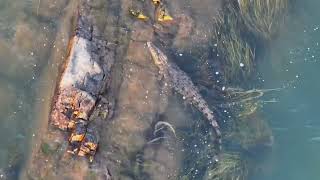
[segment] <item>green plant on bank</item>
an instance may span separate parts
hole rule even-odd
[[[248,162],[242,159],[240,155],[241,154],[233,153],[223,153],[222,156],[221,160],[217,162],[217,164],[210,169],[208,168],[204,179],[209,180],[246,180],[248,177],[249,173]]]
[[[232,4],[226,4],[223,10],[217,18],[215,23],[216,27],[215,35],[216,39],[216,43],[218,56],[221,56],[222,63],[222,67],[224,70],[224,75],[226,79],[230,81],[245,80],[250,76],[253,71],[255,54],[255,51],[243,37],[241,37],[241,27],[242,29],[241,21],[235,8]]]
[[[271,40],[276,34],[278,32],[280,27],[283,23],[287,12],[288,12],[288,0],[238,0],[240,12],[244,23],[249,29],[251,31],[257,36],[266,40]]]

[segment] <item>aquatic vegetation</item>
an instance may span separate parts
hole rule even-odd
[[[261,38],[265,40],[271,40],[276,34],[279,30],[285,19],[286,14],[288,10],[288,6],[289,0],[253,0],[255,1],[249,0],[238,0],[239,7],[241,16],[242,16],[243,22],[256,36]]]
[[[237,143],[241,145],[242,148],[247,149],[261,145],[266,145],[268,146],[272,144],[272,132],[268,124],[261,116],[259,111],[263,104],[263,102],[260,98],[268,92],[272,92],[281,90],[281,88],[271,89],[257,89],[245,90],[238,88],[227,88],[227,97],[229,102],[227,104],[232,112],[234,119],[231,132],[228,134],[228,138]]]
[[[247,150],[261,146],[261,147],[266,146],[271,146],[273,142],[272,130],[271,129],[267,122],[262,118],[260,113],[254,112],[253,112],[248,114],[244,114],[237,119],[234,123],[233,128],[234,128],[232,133],[231,131],[229,138],[241,145],[241,147]]]
[[[246,180],[248,177],[249,173],[248,162],[247,162],[241,158],[240,154],[232,153],[226,153],[222,155],[221,161],[217,162],[217,164],[211,169],[207,170],[205,179],[210,180]]]
[[[262,44],[266,43],[276,35],[284,21],[288,11],[289,0],[257,0],[253,1],[249,0],[238,0],[238,5],[234,4],[233,1],[229,0],[224,2],[223,8],[216,20],[215,27],[216,31],[213,43],[219,60],[222,60],[222,67],[224,70],[225,79],[232,82],[247,80],[254,71],[255,61],[255,47],[256,49],[255,41],[260,40]]]
[[[229,106],[240,105],[245,106],[242,104],[247,104],[251,102],[251,104],[255,104],[265,102],[258,99],[267,93],[268,92],[278,91],[282,90],[282,88],[266,89],[256,89],[246,90],[239,88],[232,88],[230,87],[226,89],[226,96],[227,98],[225,106]]]
[[[249,43],[241,35],[241,27],[242,29],[241,19],[239,19],[238,14],[235,8],[232,4],[226,4],[223,10],[218,17],[215,24],[216,28],[215,33],[216,42],[214,44],[217,50],[217,56],[221,56],[222,63],[222,67],[224,70],[225,79],[231,81],[244,80],[248,78],[254,70],[255,49],[251,47]]]
[[[180,174],[180,179],[202,179],[207,168],[212,166],[217,160],[217,155],[218,151],[216,147],[213,143],[215,138],[214,134],[210,130],[210,126],[205,122],[200,120],[196,120],[191,126],[189,130],[176,130],[180,141],[182,139],[184,156],[182,164],[183,165],[182,170]]]

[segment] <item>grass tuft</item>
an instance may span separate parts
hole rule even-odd
[[[246,162],[241,158],[239,154],[235,153],[226,153],[222,155],[221,161],[217,162],[213,169],[209,169],[206,173],[206,175],[205,179],[210,180],[246,180],[248,177],[249,172],[248,169],[247,162]]]
[[[268,41],[272,39],[276,35],[284,21],[287,14],[289,0],[238,0],[239,8],[244,24],[258,37]]]

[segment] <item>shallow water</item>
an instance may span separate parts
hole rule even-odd
[[[320,173],[318,169],[320,165],[320,157],[319,153],[320,143],[319,139],[320,135],[319,107],[320,93],[319,75],[320,61],[320,28],[319,19],[320,15],[319,10],[319,1],[315,0],[303,1],[303,5],[298,3],[299,10],[291,17],[287,27],[283,31],[277,41],[273,42],[270,55],[266,58],[266,62],[261,65],[261,82],[267,88],[284,87],[281,92],[267,98],[275,98],[278,102],[265,105],[264,112],[272,127],[275,138],[275,143],[273,151],[269,158],[269,170],[266,174],[265,179],[282,180],[286,179],[295,180],[307,179],[310,180],[316,180],[320,178]],[[254,179],[263,179],[260,175]]]
[[[57,65],[50,60],[51,52],[54,47],[55,35],[57,28],[56,19],[54,15],[58,16],[60,12],[56,11],[52,14],[46,15],[42,14],[44,8],[38,5],[38,1],[26,0],[28,1],[5,0],[0,1],[0,91],[0,138],[0,173],[1,178],[5,175],[10,179],[16,179],[27,158],[29,151],[31,140],[40,135],[36,133],[37,129],[35,123],[39,117],[46,119],[47,115],[43,116],[51,98],[56,76]],[[51,13],[47,8],[46,12]]]
[[[67,32],[59,29],[59,23],[63,23],[60,17],[63,8],[68,0],[57,0],[53,3],[49,0],[1,0],[0,5],[0,156],[0,177],[5,173],[12,179],[16,179],[29,154],[28,150],[32,140],[42,135],[37,133],[38,124],[46,124],[50,101],[54,89],[58,66],[63,57],[64,52],[58,53],[59,49],[65,49],[68,35],[60,35]],[[317,180],[319,176],[320,157],[317,150],[320,146],[320,123],[316,115],[319,99],[320,84],[317,83],[320,65],[320,24],[316,23],[320,15],[317,8],[320,4],[317,0],[309,0],[301,4],[301,8],[290,20],[288,27],[283,29],[278,39],[272,43],[270,52],[265,61],[260,64],[260,84],[266,88],[282,88],[280,92],[276,92],[264,97],[266,101],[273,101],[264,105],[263,112],[264,117],[271,126],[274,137],[274,147],[261,167],[263,172],[252,179],[297,180],[306,179]],[[117,110],[121,115],[118,119],[126,119],[112,124],[105,135],[115,135],[105,144],[113,143],[122,148],[128,146],[128,152],[114,151],[114,161],[131,158],[138,165],[142,172],[156,178],[163,178],[172,176],[180,178],[184,175],[191,174],[194,179],[198,179],[205,174],[206,169],[198,169],[202,162],[194,162],[196,158],[205,158],[205,167],[213,165],[212,158],[215,152],[210,152],[211,138],[208,128],[203,128],[203,123],[190,123],[204,121],[195,110],[185,105],[180,96],[170,97],[170,103],[164,114],[159,119],[171,123],[176,129],[177,137],[152,144],[154,135],[144,136],[154,130],[153,125],[158,118],[154,109],[161,108],[143,104],[141,100],[148,97],[152,100],[152,94],[157,92],[157,82],[151,74],[149,84],[137,84],[134,78],[141,79],[135,70],[147,66],[142,72],[140,76],[148,76],[153,68],[146,56],[130,52],[129,46],[128,56],[124,63],[124,69],[131,69],[124,73],[132,82],[131,86],[124,85],[120,93],[124,105],[138,103],[134,107],[138,111],[131,114],[126,110]],[[196,29],[187,43],[178,39],[173,42],[175,48],[172,52],[170,58],[176,56],[175,62],[179,65],[195,79],[202,75],[198,75],[188,63],[195,60],[187,57],[189,52],[183,52],[193,45],[201,47],[201,43],[206,44],[212,29],[207,17],[216,15],[214,11],[205,4],[213,3],[209,0],[201,3],[195,1],[185,2],[177,1],[173,3],[171,8],[184,13],[183,7],[193,8],[189,13],[193,12]],[[149,93],[148,89],[145,94],[136,87],[141,85],[140,89],[150,88],[153,92]],[[188,34],[189,29],[185,28],[180,34]],[[172,136],[172,132],[163,131],[164,135]],[[134,142],[134,147],[129,142],[131,136]],[[143,44],[139,44],[139,48],[143,50]],[[126,133],[121,133],[121,126]],[[189,141],[183,138],[190,136]],[[139,116],[143,111],[145,116]],[[57,39],[62,42],[56,44]],[[134,63],[142,65],[136,67]],[[158,154],[154,158],[151,154]],[[127,92],[138,93],[133,95]],[[164,173],[165,167],[169,170]],[[120,131],[117,135],[116,129]],[[123,140],[122,145],[119,140]]]

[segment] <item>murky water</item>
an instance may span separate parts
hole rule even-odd
[[[204,119],[191,108],[185,105],[180,96],[169,96],[169,104],[166,109],[152,102],[157,101],[159,86],[155,77],[157,72],[144,49],[144,43],[130,41],[127,51],[118,50],[123,58],[122,64],[124,81],[120,87],[118,103],[123,106],[115,111],[116,116],[103,133],[107,138],[101,141],[102,146],[101,151],[109,155],[110,166],[127,178],[140,178],[139,174],[151,178],[158,179],[190,177],[197,180],[205,175],[208,167],[212,166],[215,153],[210,147],[212,140],[210,130],[205,123],[201,123]],[[0,7],[0,179],[3,173],[15,180],[29,155],[30,144],[38,145],[30,142],[40,136],[38,129],[48,122],[49,105],[54,90],[59,63],[63,60],[69,36],[70,17],[65,19],[61,15],[68,7],[71,13],[75,9],[68,6],[68,0],[57,0],[53,2],[49,0],[0,0]],[[304,179],[317,180],[319,176],[320,157],[317,150],[320,146],[320,123],[317,116],[320,86],[317,82],[320,65],[320,25],[317,21],[320,16],[318,9],[320,3],[316,0],[309,0],[301,4],[302,8],[290,20],[288,27],[284,28],[277,40],[272,43],[271,49],[265,61],[260,64],[260,83],[266,88],[282,88],[281,90],[264,97],[267,102],[263,109],[264,119],[271,125],[274,138],[274,147],[262,166],[262,173],[253,179],[286,179],[299,180]],[[207,36],[212,35],[212,28],[207,17],[217,15],[206,5],[213,3],[209,0],[201,3],[194,1],[187,2],[175,1],[170,7],[175,10],[184,26],[178,32],[179,37],[173,40],[170,59],[176,57],[175,62],[195,80],[205,74],[198,75],[188,63],[195,59],[188,57],[188,50],[209,42]],[[150,40],[154,37],[150,24],[144,26],[124,16],[130,27],[136,29],[138,33],[132,35],[133,39]],[[112,11],[106,11],[110,19],[105,19],[105,14],[100,15],[101,27],[106,33],[113,32],[116,16]],[[176,128],[154,133],[157,121],[164,121]],[[127,1],[110,1],[112,5],[103,7],[109,9],[128,5]],[[187,38],[193,24],[195,27],[191,38]],[[159,134],[172,139],[159,140]],[[158,117],[160,110],[165,112]],[[187,14],[192,14],[193,20]],[[227,117],[222,111],[222,117]],[[136,53],[137,49],[143,53]],[[187,10],[182,7],[191,8]]]
[[[60,15],[57,6],[61,6],[62,1],[55,1],[50,8],[39,4],[40,1],[32,0],[23,1],[15,0],[2,0],[0,3],[0,97],[1,100],[0,105],[0,166],[1,178],[6,174],[10,178],[17,178],[19,172],[23,166],[29,152],[31,140],[39,136],[35,122],[39,122],[40,118],[46,121],[47,115],[44,115],[47,111],[54,87],[57,71],[57,64],[51,60],[52,51],[58,48],[55,44],[55,36],[57,29],[57,17]]]
[[[275,138],[275,143],[273,151],[271,155],[269,164],[270,168],[268,175],[265,179],[282,180],[286,179],[295,180],[307,179],[310,180],[318,180],[320,175],[318,168],[320,165],[320,158],[318,150],[320,147],[320,138],[319,103],[319,94],[320,86],[319,81],[320,55],[320,29],[319,19],[320,15],[319,10],[319,1],[315,0],[308,0],[299,5],[300,9],[294,16],[290,18],[288,25],[282,33],[277,41],[272,43],[271,54],[267,59],[268,63],[264,63],[261,68],[264,87],[285,87],[280,93],[268,98],[275,98],[278,102],[267,105],[264,107],[265,114],[272,127]],[[255,179],[260,179],[263,177],[258,177]]]

